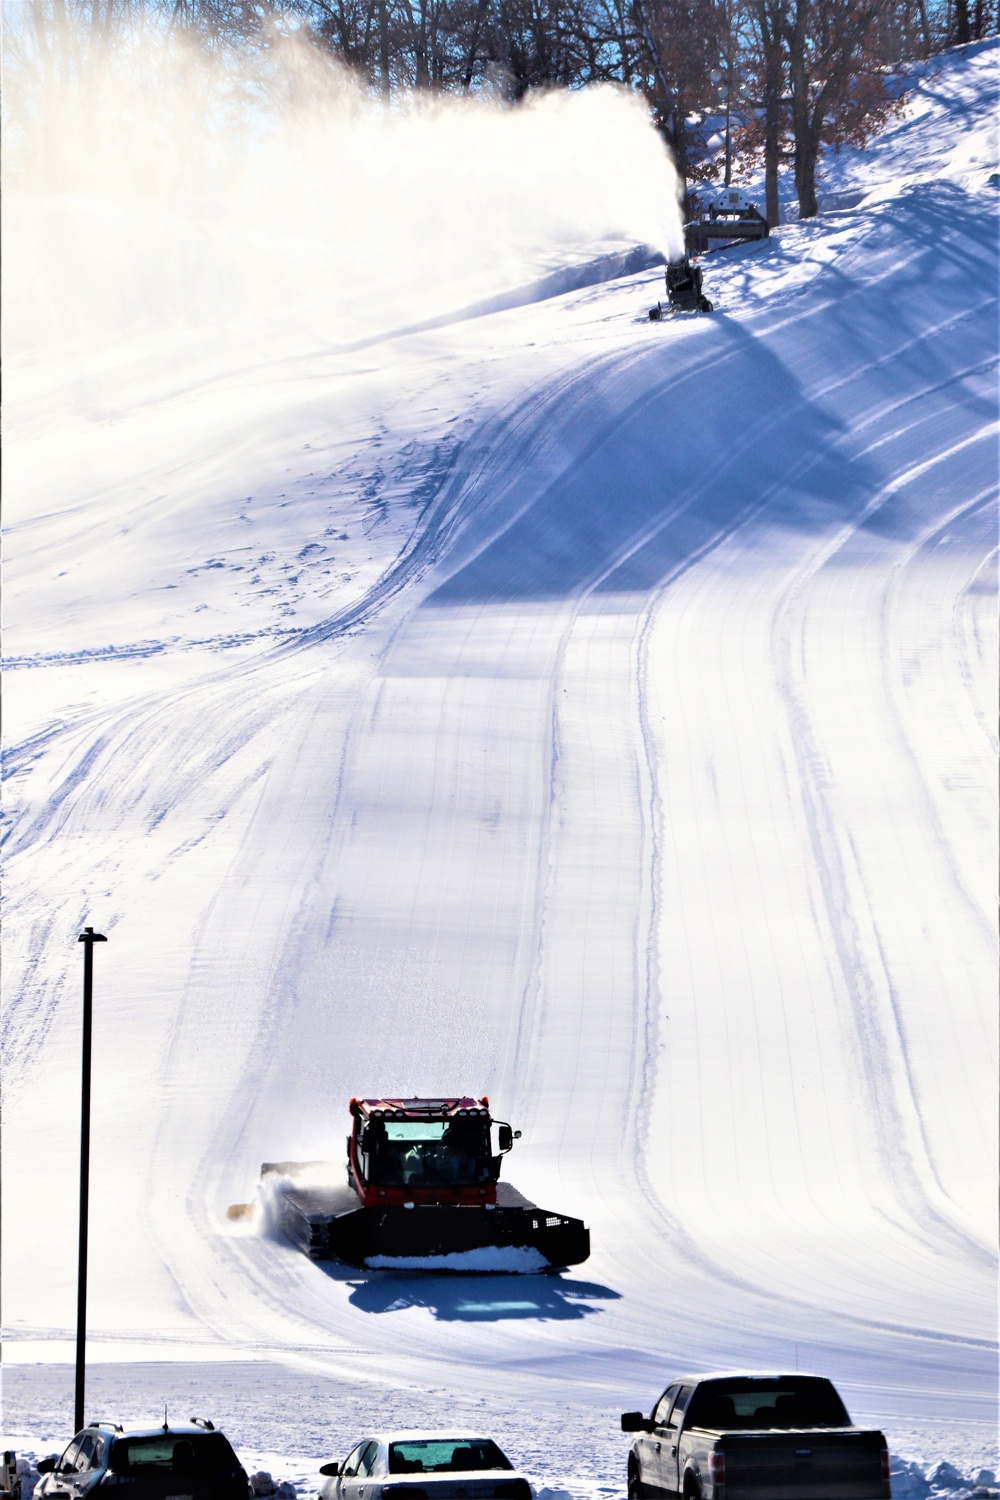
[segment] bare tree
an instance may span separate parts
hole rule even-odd
[[[902,97],[885,73],[883,58],[869,46],[877,20],[889,9],[890,0],[792,0],[785,28],[788,55],[795,180],[801,219],[817,214],[816,171],[823,144],[863,144],[900,105]]]
[[[636,70],[644,75],[658,125],[671,148],[678,171],[684,183],[689,212],[691,207],[690,181],[714,173],[714,166],[701,151],[699,161],[690,152],[691,137],[688,122],[716,92],[710,75],[723,56],[727,16],[725,7],[714,0],[632,0],[636,32],[641,41]]]
[[[748,24],[748,43],[744,53],[746,69],[760,96],[750,101],[757,109],[742,133],[742,140],[752,148],[759,141],[762,148],[765,173],[765,215],[769,228],[780,225],[779,168],[789,155],[784,145],[788,124],[787,70],[785,45],[791,0],[749,0],[747,16]]]

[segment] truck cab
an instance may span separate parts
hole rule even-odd
[[[364,1207],[385,1207],[409,1204],[496,1205],[502,1157],[510,1150],[517,1135],[506,1122],[493,1121],[486,1095],[479,1099],[351,1099],[353,1127],[347,1143],[349,1180]]]

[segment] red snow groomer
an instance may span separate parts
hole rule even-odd
[[[589,1231],[580,1220],[539,1208],[499,1178],[502,1160],[521,1133],[491,1116],[488,1098],[351,1099],[352,1131],[347,1141],[347,1181],[332,1163],[264,1163],[261,1186],[273,1190],[279,1223],[288,1238],[316,1260],[336,1260],[361,1268],[478,1271],[536,1271],[578,1264],[589,1256]]]

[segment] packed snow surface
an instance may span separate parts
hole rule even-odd
[[[897,1495],[962,1494],[995,1462],[996,870],[996,43],[941,58],[880,145],[835,167],[867,190],[841,210],[705,264],[714,317],[646,322],[663,283],[653,271],[608,281],[609,241],[595,233],[589,260],[556,244],[496,275],[494,312],[460,297],[432,328],[371,318],[354,348],[298,324],[293,338],[143,333],[71,365],[44,346],[14,369],[8,416],[4,1236],[8,1427],[37,1455],[66,1437],[71,1414],[81,926],[108,934],[96,957],[90,1316],[92,1410],[132,1421],[178,1401],[225,1424],[247,1463],[311,1488],[316,1466],[380,1425],[480,1425],[552,1493],[619,1496],[625,1476],[619,1411],[650,1404],[675,1372],[732,1366],[811,1369],[835,1379],[855,1420],[883,1424],[896,1455]],[[439,1276],[321,1266],[225,1212],[252,1197],[261,1161],[339,1159],[350,1095],[482,1093],[524,1133],[504,1172],[530,1197],[590,1224],[592,1259],[564,1276]]]

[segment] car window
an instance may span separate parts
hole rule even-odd
[[[679,1428],[683,1421],[686,1410],[694,1389],[693,1384],[681,1387],[671,1413],[670,1426]]]
[[[351,1477],[356,1474],[362,1456],[370,1444],[366,1442],[358,1445],[352,1450],[347,1459],[343,1462],[341,1473],[343,1477]]]
[[[654,1426],[666,1426],[669,1412],[679,1388],[678,1384],[673,1384],[667,1389],[654,1408],[653,1417]]]
[[[77,1460],[79,1456],[82,1439],[74,1439],[61,1456],[57,1467],[59,1472],[75,1472],[77,1467]]]
[[[358,1468],[358,1472],[359,1476],[366,1476],[370,1474],[378,1454],[378,1445],[377,1441],[371,1441],[363,1453]]]
[[[370,1475],[377,1476],[383,1475],[387,1472],[386,1457],[386,1450],[382,1444],[376,1442],[367,1470]]]
[[[236,1473],[238,1462],[229,1442],[221,1432],[181,1433],[168,1432],[149,1436],[121,1438],[114,1445],[114,1468],[120,1473],[147,1473],[153,1469],[185,1475],[196,1471],[200,1476],[229,1475]]]
[[[793,1375],[781,1377],[737,1377],[701,1382],[690,1406],[690,1424],[713,1430],[792,1429],[850,1425],[844,1405],[831,1383],[823,1378]]]
[[[510,1470],[513,1466],[492,1440],[481,1438],[417,1439],[390,1443],[389,1448],[388,1466],[390,1474],[452,1472],[464,1472],[480,1470]]]
[[[91,1470],[95,1444],[94,1435],[86,1434],[80,1441],[75,1466],[76,1472],[81,1473]]]

